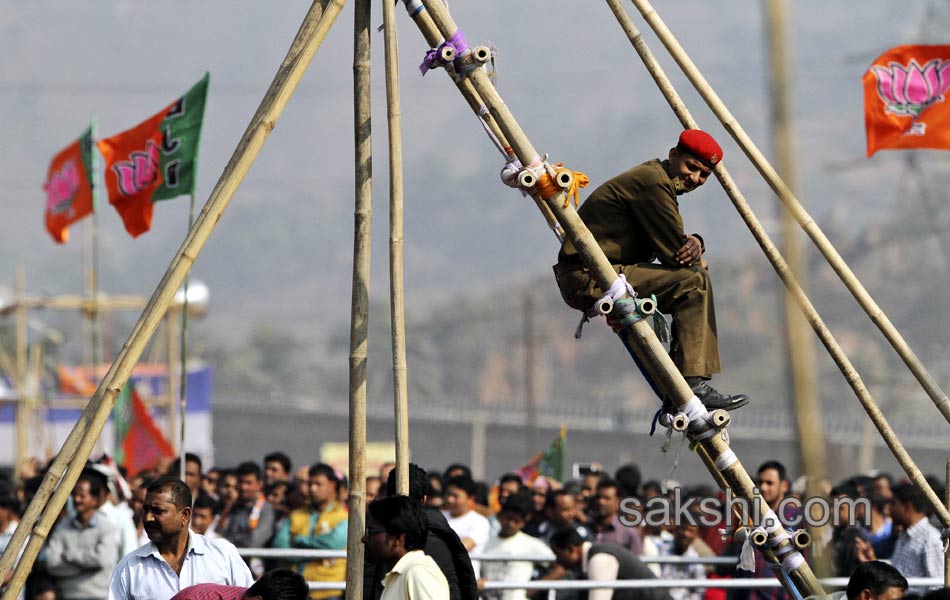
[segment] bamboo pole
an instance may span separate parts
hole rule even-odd
[[[893,454],[910,479],[923,491],[945,526],[950,526],[950,512],[942,504],[930,488],[920,471],[889,424],[854,367],[832,334],[791,272],[786,262],[759,222],[721,161],[713,171],[781,280],[798,303],[815,332],[833,359]],[[618,0],[607,1],[631,42],[682,124],[685,128],[697,128],[694,120]]]
[[[114,401],[162,319],[185,274],[195,260],[262,147],[346,0],[331,0],[320,18],[314,7],[321,7],[318,0],[309,11],[261,103],[190,232],[176,254],[114,362],[64,443],[0,560],[0,573],[10,571],[28,535],[32,535],[1,600],[15,599],[67,497],[78,479],[81,469],[111,412]]]
[[[361,542],[365,527],[366,371],[368,340],[371,233],[372,211],[372,172],[370,76],[371,0],[355,0],[353,73],[354,79],[355,204],[354,253],[352,289],[349,368],[349,470],[350,484],[348,500],[349,518],[347,537],[346,590],[348,598],[363,598],[363,578],[364,548]]]
[[[948,457],[946,463],[945,494],[945,498],[944,498],[947,510],[950,511],[950,457]],[[944,554],[945,552],[945,565],[944,582],[945,587],[950,587],[950,545],[945,545]]]
[[[768,183],[795,219],[805,231],[851,293],[898,354],[932,400],[945,419],[950,423],[950,400],[882,310],[873,299],[792,191],[777,173],[689,58],[676,39],[657,14],[648,0],[632,0],[640,12],[696,89]]]
[[[482,109],[485,105],[472,84],[467,78],[456,78],[455,84],[473,111],[485,124],[491,133],[501,144],[506,160],[515,157],[515,153],[502,130],[493,116],[489,113],[485,114]],[[425,38],[430,47],[435,48],[444,39],[427,11],[423,9],[416,9],[412,0],[403,0],[407,10]],[[561,242],[564,238],[564,233],[555,216],[539,196],[533,194],[532,198],[550,228]]]
[[[389,0],[382,0],[384,29],[386,89],[389,144],[390,211],[390,269],[392,348],[393,358],[396,482],[396,492],[401,495],[409,495],[409,426],[405,327],[403,237],[403,164],[399,75],[398,44],[395,4]]]
[[[807,330],[807,321],[791,294],[786,291],[783,295],[783,322],[787,368],[787,379],[792,396],[799,454],[803,472],[806,476],[806,495],[810,498],[822,497],[821,482],[825,476],[826,446],[821,403],[817,387],[814,340]],[[785,0],[764,0],[764,8],[767,43],[770,106],[773,149],[779,170],[792,189],[797,179],[789,101],[787,18],[787,4]],[[804,289],[808,288],[807,262],[803,253],[797,225],[787,211],[779,210],[781,226],[783,253],[791,273]],[[812,554],[812,562],[820,578],[834,575],[830,562],[820,546]],[[812,539],[822,539],[823,527],[808,522],[806,527]]]
[[[695,397],[651,328],[643,319],[623,331],[644,368],[661,388],[665,390],[676,407],[682,410]],[[617,278],[617,274],[597,244],[593,236],[567,200],[563,191],[544,199],[587,266],[590,275],[601,289],[608,289]],[[762,498],[753,493],[753,481],[729,448],[726,436],[714,434],[699,440],[699,435],[710,431],[700,427],[691,431],[695,441],[704,447],[713,459],[718,470],[736,493],[757,509],[759,515],[767,515],[770,510]],[[522,164],[531,164],[539,156],[482,69],[473,69],[466,74],[505,134]],[[793,548],[790,540],[779,536],[779,530],[773,529],[768,533],[778,555],[788,554],[788,558],[800,560],[789,561],[789,575],[797,588],[811,595],[824,593],[810,568]],[[431,15],[443,38],[450,39],[459,30],[440,0],[422,0],[422,4]],[[462,56],[463,63],[473,60],[470,53]]]
[[[26,399],[25,388],[27,353],[27,316],[26,307],[19,302],[25,293],[25,272],[23,266],[17,265],[15,273],[15,295],[17,299],[15,334],[15,372],[8,373],[15,383],[17,390],[16,435],[15,470],[17,474],[21,473],[27,457],[27,444],[28,429],[25,418],[27,412],[25,408]],[[0,570],[0,574],[5,572]]]

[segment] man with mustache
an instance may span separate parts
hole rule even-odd
[[[671,357],[694,393],[707,408],[733,410],[748,404],[748,397],[742,394],[730,395],[721,394],[705,382],[721,370],[711,281],[703,255],[705,248],[703,239],[697,234],[686,235],[677,198],[702,186],[723,155],[721,147],[708,133],[696,129],[684,131],[666,160],[654,159],[621,173],[598,187],[578,209],[578,213],[619,275],[623,275],[641,297],[656,295],[659,310],[672,316]],[[562,296],[569,305],[588,314],[605,291],[599,288],[571,242],[564,241],[554,270]]]
[[[109,600],[165,600],[175,595],[182,589],[195,584],[204,583],[249,587],[254,582],[250,571],[232,543],[222,539],[210,539],[189,530],[192,508],[192,498],[189,486],[172,475],[157,479],[149,485],[143,506],[144,529],[151,542],[125,556],[116,567],[113,573],[108,596]]]

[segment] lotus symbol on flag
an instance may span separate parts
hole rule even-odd
[[[53,214],[64,212],[69,208],[72,200],[80,186],[80,176],[74,161],[69,161],[58,171],[51,176],[46,186],[47,198],[46,208]]]
[[[915,119],[932,104],[944,101],[944,94],[950,87],[950,61],[937,58],[926,62],[923,67],[913,58],[906,66],[895,62],[890,62],[887,67],[876,65],[871,66],[870,70],[876,77],[878,94],[885,105],[885,111],[900,116],[910,116]]]
[[[130,160],[116,163],[113,168],[117,176],[120,192],[126,196],[133,196],[146,189],[155,182],[159,174],[160,166],[159,147],[149,139],[145,151],[136,151],[131,153]]]

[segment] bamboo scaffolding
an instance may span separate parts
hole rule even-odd
[[[11,569],[27,537],[32,535],[3,596],[3,600],[15,599],[67,498],[80,474],[81,469],[111,412],[114,401],[162,319],[184,277],[197,257],[262,147],[346,0],[329,0],[326,11],[320,10],[319,0],[311,7],[261,103],[196,221],[152,295],[130,335],[57,455],[0,560],[0,574]]]
[[[352,287],[349,368],[349,471],[350,485],[348,499],[349,518],[347,536],[347,557],[345,574],[347,598],[363,598],[363,584],[364,547],[361,542],[365,528],[366,373],[368,341],[371,236],[372,214],[372,170],[370,77],[371,0],[356,0],[354,4],[354,56],[353,61],[354,95],[355,189],[354,233],[354,253]]]
[[[904,447],[886,419],[858,373],[832,334],[795,278],[781,254],[756,217],[741,191],[732,179],[724,164],[720,162],[713,170],[719,181],[781,280],[798,304],[812,328],[823,344],[895,457],[908,476],[925,494],[945,526],[950,526],[950,512],[941,503]],[[638,54],[684,128],[696,128],[697,124],[682,101],[630,18],[617,0],[606,0]]]
[[[473,111],[485,124],[490,133],[500,143],[502,153],[507,160],[515,157],[515,153],[502,130],[492,114],[482,110],[486,106],[472,84],[467,78],[455,78],[454,82]],[[417,7],[419,0],[403,0],[408,12],[431,48],[437,47],[443,39],[441,34],[427,11]],[[539,196],[533,194],[532,197],[549,226],[561,242],[564,238],[564,232],[554,215],[548,207]]]
[[[651,328],[645,321],[641,320],[623,330],[644,368],[658,385],[667,392],[675,406],[681,410],[691,404],[694,395]],[[608,289],[617,278],[617,274],[576,212],[567,200],[566,194],[562,191],[544,199],[587,266],[590,274],[601,289]],[[693,439],[706,450],[713,459],[716,469],[735,492],[752,506],[757,507],[759,515],[768,515],[771,511],[761,497],[754,494],[752,480],[728,446],[728,436],[721,433],[717,434],[701,427],[689,430]],[[480,68],[465,72],[480,96],[506,136],[522,164],[532,164],[539,156],[486,75]],[[768,531],[769,541],[777,555],[788,558],[788,574],[795,586],[807,595],[824,594],[823,590],[809,567],[780,528],[773,528]],[[450,39],[458,32],[458,28],[440,0],[420,0],[444,39]],[[460,57],[464,64],[474,60],[470,52]]]
[[[389,149],[390,202],[390,272],[392,347],[393,359],[396,481],[396,492],[401,495],[409,495],[409,430],[404,297],[403,224],[403,164],[399,75],[398,44],[395,4],[389,0],[382,0],[384,29],[385,63]]]
[[[699,71],[654,9],[648,0],[631,0],[637,8],[690,81],[789,211],[804,230],[872,321],[879,329],[932,400],[945,419],[950,423],[950,399],[943,391],[880,307],[873,299],[792,191],[767,160]]]

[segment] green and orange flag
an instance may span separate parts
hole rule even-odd
[[[926,148],[950,150],[950,99],[946,98],[950,90],[950,45],[906,45],[889,49],[872,63],[863,76],[865,119],[867,139],[867,154],[870,158],[879,149],[901,149]]]
[[[149,230],[151,226],[154,202],[194,193],[198,150],[209,79],[208,73],[184,95],[152,117],[133,128],[98,142],[98,146],[105,160],[105,182],[110,204],[118,211],[129,234],[136,237]]]
[[[129,478],[144,470],[152,469],[164,459],[174,456],[174,451],[171,445],[160,431],[151,414],[135,389],[133,383],[129,381],[117,397],[113,409],[113,419],[116,462],[126,468]]]
[[[91,177],[92,171],[92,149],[93,141],[91,126],[75,141],[57,154],[51,161],[44,187],[46,194],[45,225],[50,234],[57,243],[65,243],[68,239],[68,227],[93,212],[93,197]]]

